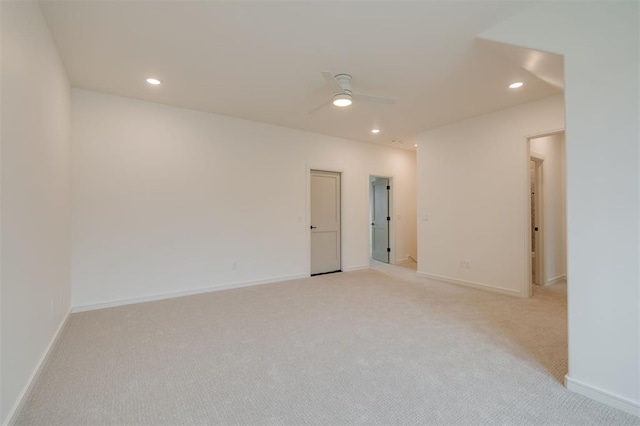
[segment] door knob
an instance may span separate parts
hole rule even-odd
[[[311,225],[310,228],[311,229],[316,229],[317,227]]]
[[[372,221],[371,225],[374,226],[374,223]]]

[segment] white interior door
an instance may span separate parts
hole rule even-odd
[[[310,178],[310,203],[311,235],[310,239],[311,251],[311,275],[341,271],[341,261],[340,248],[341,244],[340,227],[340,174],[338,173],[312,170]]]
[[[542,219],[542,196],[541,173],[542,161],[532,158],[530,161],[531,191],[531,210],[530,214],[531,220],[531,264],[532,278],[531,280],[533,284],[540,285],[544,283],[543,252],[541,227]]]
[[[383,178],[377,178],[372,183],[373,188],[372,193],[373,199],[372,225],[372,257],[376,260],[389,264],[389,179]]]

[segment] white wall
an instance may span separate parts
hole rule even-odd
[[[1,358],[0,369],[1,395],[0,420],[7,422],[52,339],[69,310],[71,274],[70,217],[70,86],[37,3],[28,1],[14,2],[2,1],[1,6],[2,105],[1,116],[1,248],[2,252],[0,285],[1,299]]]
[[[567,382],[569,388],[640,415],[640,249],[639,118],[640,114],[639,91],[639,6],[637,2],[547,2],[513,18],[482,34],[482,38],[565,55],[567,199],[567,260],[569,283],[568,305],[569,313],[569,371]]]
[[[532,153],[539,154],[544,158],[542,168],[542,214],[543,220],[542,229],[544,245],[544,284],[551,283],[566,276],[566,254],[565,203],[566,198],[565,189],[564,142],[564,133],[530,139],[530,149]]]
[[[464,283],[470,285],[516,295],[527,295],[529,279],[526,258],[530,250],[526,241],[528,231],[528,197],[527,176],[529,172],[527,136],[564,128],[563,99],[560,95],[477,117],[418,134],[418,182],[417,186],[418,220],[418,271],[422,275]],[[471,268],[461,267],[461,260],[470,260]]]
[[[78,307],[257,281],[276,280],[308,275],[309,270],[308,174],[310,168],[342,172],[342,269],[365,267],[369,264],[369,175],[393,176],[395,186],[393,206],[402,219],[396,222],[394,247],[397,258],[415,254],[415,153],[211,114],[81,90],[73,89],[72,125],[73,165],[73,305]]]

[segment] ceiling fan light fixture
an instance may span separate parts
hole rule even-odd
[[[511,84],[510,83],[509,88],[514,89],[522,87],[525,84],[522,82],[515,82]]]
[[[340,107],[346,107],[351,105],[352,103],[352,98],[349,94],[345,93],[340,93],[342,94],[336,94],[333,98],[333,105]]]

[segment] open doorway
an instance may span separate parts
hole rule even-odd
[[[390,240],[391,214],[390,179],[385,177],[371,176],[370,179],[370,255],[372,259],[386,263],[390,263],[390,251],[391,253]]]
[[[531,287],[536,285],[545,286],[566,282],[567,277],[566,254],[566,178],[565,155],[565,140],[563,131],[531,137],[528,140],[529,149],[528,164],[529,176],[530,204],[528,209],[530,230],[528,237],[531,250],[530,263],[530,279]]]

